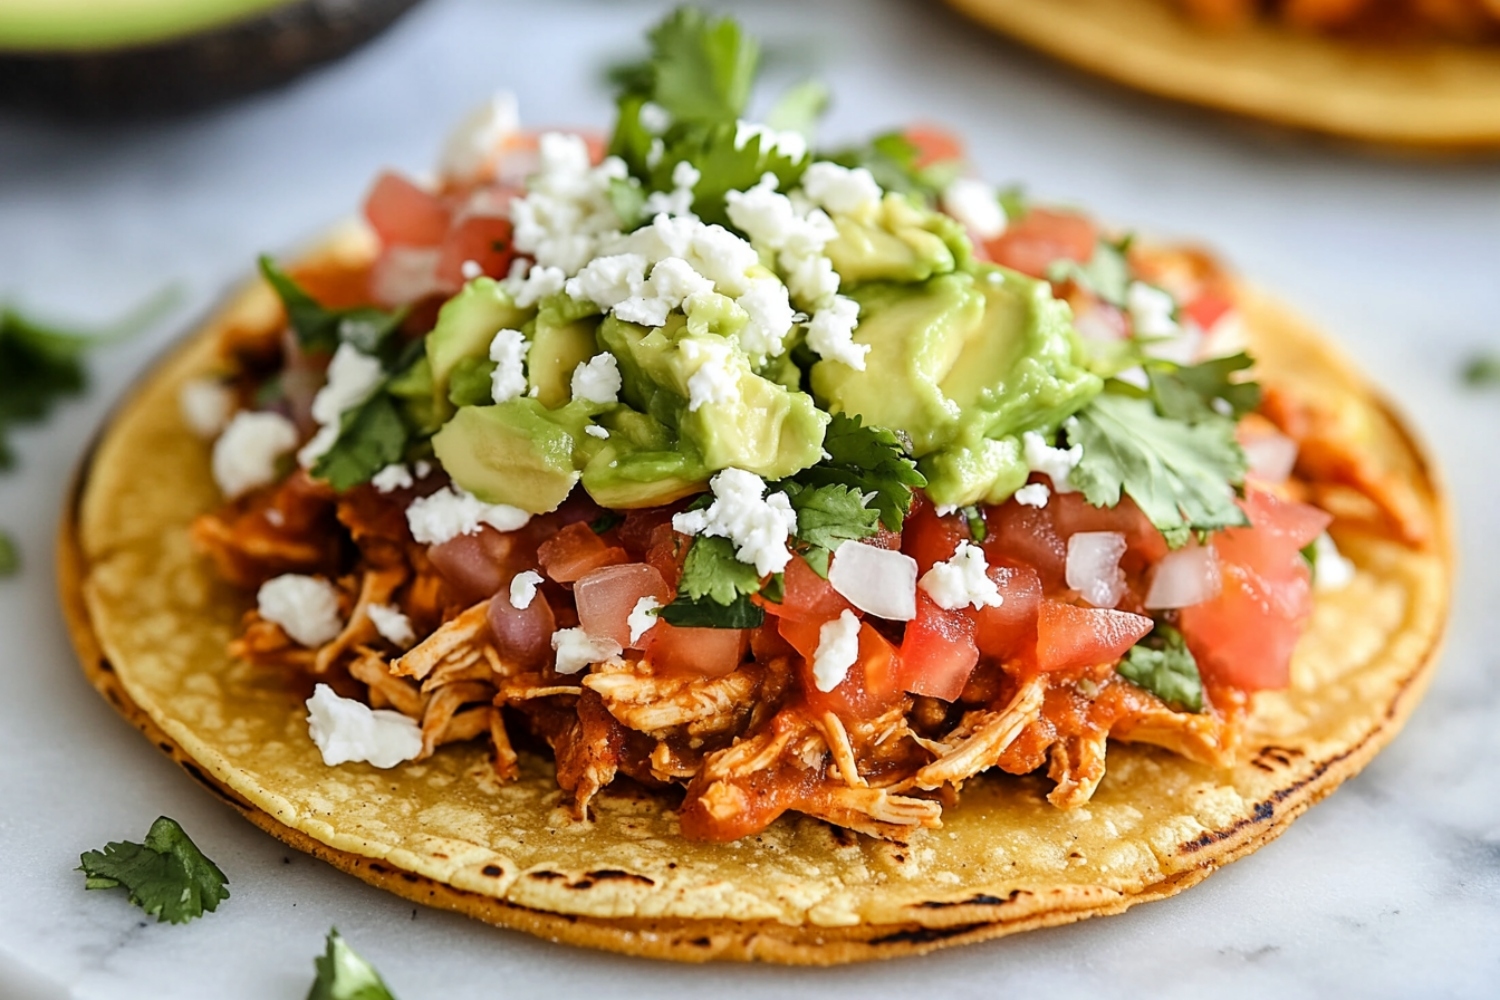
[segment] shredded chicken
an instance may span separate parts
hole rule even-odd
[[[488,663],[482,650],[491,643],[492,634],[488,621],[488,600],[475,604],[442,625],[433,633],[394,662],[391,667],[392,673],[422,681],[442,664],[466,667],[481,661]]]
[[[1057,784],[1048,795],[1049,802],[1061,809],[1071,809],[1083,805],[1091,798],[1105,773],[1107,734],[1102,732],[1086,737],[1069,737],[1054,744],[1050,747],[1049,779]]]
[[[845,726],[835,713],[825,711],[814,721],[828,746],[840,778],[851,788],[862,788],[868,786],[868,782],[860,775],[854,749]]]
[[[427,699],[414,683],[408,680],[397,677],[390,673],[388,661],[382,654],[362,646],[348,665],[350,676],[369,686],[372,708],[391,707],[413,718],[420,719],[425,711]]]
[[[931,790],[945,784],[958,784],[993,765],[1027,725],[1039,716],[1047,686],[1045,676],[1040,676],[1024,682],[1003,710],[970,713],[949,738],[934,746],[942,748],[938,759],[920,769],[915,776],[915,787]]]
[[[317,650],[313,668],[315,674],[326,674],[332,665],[356,646],[380,640],[378,633],[367,612],[371,605],[388,603],[398,587],[404,582],[407,574],[403,566],[367,571],[361,583],[355,605],[339,635]]]
[[[422,719],[423,750],[420,759],[431,755],[435,748],[442,743],[453,741],[448,736],[450,726],[459,710],[464,705],[479,702],[486,703],[486,709],[493,696],[493,687],[485,683],[469,681],[452,684],[442,688],[432,694],[427,703]],[[482,725],[468,736],[459,738],[471,738],[486,730],[488,723],[487,715]]]
[[[1114,725],[1110,735],[1122,741],[1148,743],[1163,747],[1187,758],[1212,767],[1223,768],[1233,765],[1239,741],[1240,727],[1227,725],[1223,720],[1208,714],[1186,714],[1163,708],[1131,716]]]
[[[829,785],[818,794],[802,800],[798,803],[799,810],[828,822],[876,837],[900,843],[906,843],[918,828],[941,828],[941,805],[936,801],[892,794],[884,789],[846,787]]]
[[[644,663],[621,663],[617,665],[600,665],[582,680],[583,685],[599,694],[611,714],[623,724],[642,733],[658,734],[684,726],[693,737],[734,730],[746,715],[760,681],[760,669],[752,665],[718,678],[685,675],[667,676],[654,675]]]

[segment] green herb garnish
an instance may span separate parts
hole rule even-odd
[[[1047,269],[1047,280],[1057,283],[1072,281],[1102,300],[1123,308],[1131,279],[1127,253],[1132,238],[1128,236],[1117,242],[1100,238],[1088,262],[1082,264],[1070,259],[1057,259]]]
[[[1164,623],[1157,625],[1153,631],[1132,647],[1117,668],[1119,674],[1138,686],[1156,695],[1166,702],[1178,705],[1192,712],[1201,712],[1203,708],[1203,685],[1196,661],[1178,630]]]
[[[306,1000],[396,1000],[375,968],[351,948],[334,927],[327,935],[325,954],[315,959],[316,977]]]
[[[864,426],[858,416],[834,414],[826,431],[823,446],[829,457],[815,466],[796,473],[793,480],[806,486],[840,485],[848,487],[869,498],[866,505],[879,512],[881,523],[890,531],[899,531],[911,505],[914,489],[926,486],[927,482],[905,451],[894,433],[886,429]]]
[[[201,852],[174,820],[161,816],[152,825],[143,844],[128,842],[111,842],[102,850],[82,853],[79,870],[86,874],[86,889],[126,888],[131,902],[162,922],[183,923],[217,909],[218,904],[229,897],[228,881],[220,869]]]
[[[341,342],[349,343],[366,353],[379,354],[405,317],[405,310],[388,312],[370,307],[346,309],[330,309],[321,305],[267,255],[259,257],[260,271],[281,300],[291,326],[300,346],[306,350],[333,352]]]

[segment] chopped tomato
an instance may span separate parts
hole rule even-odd
[[[1285,687],[1290,681],[1290,659],[1312,608],[1310,573],[1299,551],[1324,531],[1331,518],[1325,512],[1300,503],[1280,500],[1268,492],[1252,490],[1241,503],[1253,526],[1220,531],[1212,543],[1219,556],[1222,590],[1215,599],[1181,610],[1181,630],[1206,680],[1250,691]]]
[[[384,171],[377,180],[364,205],[364,214],[384,244],[423,247],[436,246],[443,242],[450,225],[450,211],[436,196],[394,173]]]
[[[654,667],[668,673],[694,673],[713,677],[722,676],[735,670],[743,660],[749,637],[748,629],[688,628],[673,626],[665,622],[659,622],[644,636],[645,656]]]
[[[814,712],[831,711],[844,718],[857,719],[873,718],[896,701],[902,695],[899,654],[897,649],[868,623],[862,623],[859,635],[858,657],[842,682],[829,692],[819,691],[815,684],[812,667],[822,623],[796,623],[783,618],[780,625],[781,633],[803,656],[800,675],[807,704]]]
[[[828,581],[818,576],[801,556],[795,556],[787,565],[783,578],[783,600],[779,604],[764,599],[759,602],[768,613],[792,621],[821,623],[837,618],[843,610],[852,608],[847,600],[837,593]]]
[[[931,696],[951,702],[959,696],[978,661],[979,650],[975,642],[975,620],[971,614],[963,610],[948,611],[940,607],[923,591],[918,590],[916,618],[907,625],[899,656],[903,689],[914,694]]]
[[[905,130],[904,135],[916,150],[915,169],[921,169],[939,163],[962,160],[966,157],[962,141],[955,135],[943,127],[928,123],[912,125]]]
[[[1027,564],[1035,568],[1045,589],[1050,592],[1064,587],[1067,549],[1067,539],[1059,533],[1053,517],[1047,508],[1034,508],[1011,501],[987,512],[987,536],[982,546],[990,563],[1009,561]]]
[[[1041,604],[1038,617],[1037,668],[1044,672],[1073,670],[1117,661],[1126,651],[1151,630],[1154,624],[1151,618],[1118,610],[1080,607],[1046,599]]]
[[[644,561],[651,565],[660,572],[669,588],[675,592],[680,581],[683,563],[688,549],[687,539],[675,531],[669,522],[658,525],[651,533],[649,542],[644,555]]]
[[[635,646],[630,637],[629,617],[641,599],[650,598],[659,604],[666,604],[672,597],[659,571],[644,563],[627,563],[595,569],[578,580],[573,589],[580,625],[590,637],[607,638],[628,649]]]
[[[1070,260],[1085,263],[1093,256],[1098,236],[1097,229],[1092,221],[1078,214],[1034,208],[1008,226],[1004,233],[986,244],[989,257],[997,263],[1032,276],[1043,278],[1052,263],[1059,260]]]
[[[1037,618],[1042,599],[1042,587],[1040,577],[1032,567],[1020,564],[996,562],[990,565],[988,576],[995,583],[1003,601],[998,607],[984,607],[975,612],[977,646],[985,655],[1002,660],[1013,659],[1034,648],[1037,637]]]
[[[527,555],[512,533],[502,533],[485,525],[477,532],[457,536],[451,540],[428,547],[428,557],[459,599],[467,603],[472,603],[496,593],[517,573],[527,568]]]
[[[925,573],[937,562],[945,561],[952,557],[960,542],[969,540],[971,536],[965,519],[957,514],[939,516],[931,503],[923,503],[915,507],[904,523],[901,544],[902,551],[917,561],[919,574]]]
[[[1165,556],[1168,550],[1166,541],[1132,499],[1124,496],[1116,507],[1103,508],[1090,505],[1079,491],[1062,494],[1054,493],[1044,511],[1050,515],[1060,537],[1066,539],[1079,532],[1111,531],[1124,533],[1129,550],[1136,553],[1147,563],[1155,563]]]
[[[578,580],[594,569],[628,562],[628,556],[623,548],[608,546],[586,523],[576,522],[563,528],[554,536],[541,544],[538,550],[538,558],[542,571],[552,579],[560,583],[570,583]]]
[[[1209,331],[1217,324],[1219,320],[1233,308],[1233,302],[1228,297],[1211,290],[1202,293],[1182,307],[1183,314],[1203,331]]]
[[[446,287],[457,289],[467,280],[463,272],[465,263],[472,261],[478,265],[482,274],[492,277],[505,276],[514,255],[511,245],[512,226],[508,219],[485,216],[474,216],[466,219],[453,228],[443,241],[437,269],[437,279]]]

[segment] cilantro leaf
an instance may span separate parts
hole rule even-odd
[[[767,114],[765,122],[769,127],[779,130],[799,132],[805,136],[810,136],[819,119],[825,114],[830,103],[830,92],[827,86],[819,80],[809,79],[799,83],[783,93]]]
[[[1117,306],[1124,306],[1128,287],[1131,280],[1127,254],[1130,241],[1129,236],[1117,243],[1104,239],[1099,240],[1090,259],[1082,264],[1070,259],[1057,259],[1047,269],[1047,280],[1056,283],[1072,281],[1104,301]]]
[[[916,196],[931,204],[935,203],[942,190],[961,173],[962,163],[956,160],[940,161],[919,166],[921,153],[918,147],[902,132],[895,131],[878,135],[863,146],[845,148],[820,157],[850,168],[866,167],[883,190]]]
[[[1231,377],[1234,373],[1251,368],[1254,361],[1246,354],[1240,353],[1232,356],[1212,359],[1192,366],[1180,366],[1165,362],[1148,362],[1145,367],[1150,383],[1152,397],[1158,413],[1169,419],[1197,422],[1222,416],[1232,416],[1235,420],[1259,406],[1262,394],[1260,386],[1252,381],[1233,381]],[[1218,399],[1228,412],[1221,414],[1214,403]]]
[[[368,354],[379,354],[405,317],[405,309],[388,312],[369,307],[346,309],[329,309],[316,302],[298,283],[278,267],[267,254],[259,258],[260,271],[281,300],[291,326],[301,346],[306,349],[333,352],[340,342],[347,342]]]
[[[183,923],[217,909],[218,904],[229,897],[226,878],[220,869],[200,852],[176,821],[160,816],[152,825],[143,845],[130,842],[111,842],[101,851],[86,851],[80,858],[88,889],[126,888],[131,901],[162,922]]]
[[[368,481],[383,467],[403,460],[410,437],[410,432],[390,394],[379,390],[366,401],[343,414],[340,433],[334,445],[317,460],[312,470],[313,475],[328,482],[336,490],[341,492]]]
[[[756,41],[744,35],[732,17],[713,19],[699,9],[684,7],[676,10],[648,34],[653,48],[648,72],[641,75],[649,78],[649,98],[670,113],[675,121],[690,124],[713,124],[737,121],[744,113],[760,56]]]
[[[866,427],[858,416],[834,414],[825,433],[823,447],[830,457],[817,465],[799,472],[792,478],[803,486],[846,486],[862,495],[869,495],[868,506],[879,512],[880,521],[888,530],[899,531],[905,515],[910,509],[914,489],[926,486],[926,480],[906,454],[894,433],[884,428]]]
[[[1233,422],[1224,418],[1192,424],[1168,419],[1158,413],[1150,400],[1110,392],[1097,397],[1066,425],[1069,444],[1083,446],[1083,456],[1070,478],[1092,506],[1112,507],[1118,504],[1123,493],[1131,497],[1174,548],[1185,543],[1191,533],[1248,524],[1236,502],[1234,486],[1242,482],[1247,461],[1235,438]]]
[[[1195,713],[1203,711],[1203,685],[1196,661],[1178,630],[1166,624],[1158,624],[1154,630],[1129,650],[1117,668],[1119,674],[1138,686],[1157,695],[1164,701],[1175,704]]]
[[[679,597],[695,602],[705,599],[724,606],[731,605],[738,597],[756,593],[760,587],[760,578],[753,566],[736,559],[734,544],[726,538],[710,536],[697,536],[685,556],[682,575],[679,585]]]
[[[306,1000],[396,1000],[375,968],[349,946],[334,927],[327,935],[325,954],[315,959],[316,976]]]
[[[807,160],[793,160],[776,149],[766,150],[765,137],[757,135],[738,145],[738,127],[733,122],[680,133],[666,144],[666,152],[650,174],[650,187],[654,190],[669,190],[672,186],[671,175],[678,162],[688,161],[700,172],[701,178],[694,188],[694,211],[707,223],[730,224],[724,202],[727,191],[748,189],[758,183],[767,172],[777,176],[780,189],[786,191],[799,181]]]
[[[0,578],[16,574],[20,568],[20,552],[13,539],[8,533],[0,531]]]
[[[674,626],[681,627],[738,629],[759,627],[764,621],[764,610],[749,599],[749,595],[741,594],[727,604],[721,604],[708,598],[694,599],[680,596],[657,612],[659,618]]]
[[[880,511],[866,506],[863,494],[855,488],[845,485],[805,486],[794,481],[786,481],[775,487],[786,493],[797,516],[796,538],[804,556],[815,571],[825,578],[831,553],[844,541],[871,537],[879,532]]]

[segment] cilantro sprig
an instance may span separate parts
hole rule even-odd
[[[1072,281],[1105,302],[1123,308],[1131,278],[1127,253],[1133,237],[1128,236],[1115,242],[1104,237],[1099,239],[1089,260],[1083,263],[1065,258],[1054,261],[1047,269],[1047,280],[1056,283]]]
[[[1198,666],[1180,631],[1163,622],[1127,652],[1117,668],[1119,675],[1166,701],[1196,713],[1203,710],[1203,685]]]
[[[301,347],[306,350],[332,352],[342,343],[349,343],[368,354],[379,354],[405,318],[405,309],[388,312],[371,307],[331,309],[320,304],[298,283],[278,267],[271,257],[263,254],[259,259],[259,269],[280,299],[287,314],[288,321]]]
[[[374,966],[353,950],[334,927],[327,933],[325,954],[315,958],[316,976],[306,1000],[395,1000],[394,996]]]
[[[898,532],[912,503],[914,490],[927,483],[892,432],[863,425],[860,418],[835,413],[824,436],[825,460],[769,487],[771,491],[785,494],[798,519],[791,546],[820,575],[826,577],[832,552],[845,542],[875,536],[882,526]],[[762,610],[749,599],[757,594],[778,601],[781,583],[775,575],[764,582],[753,567],[736,559],[734,543],[721,537],[701,536],[694,538],[685,558],[677,598],[659,613],[669,624],[699,627],[742,628],[760,625]],[[712,498],[704,494],[689,509],[707,507]]]
[[[183,923],[217,909],[219,903],[229,898],[228,881],[221,870],[199,850],[177,822],[167,817],[159,817],[152,825],[143,843],[111,842],[101,851],[88,851],[81,855],[79,870],[85,873],[87,890],[125,888],[131,901],[160,922]]]

